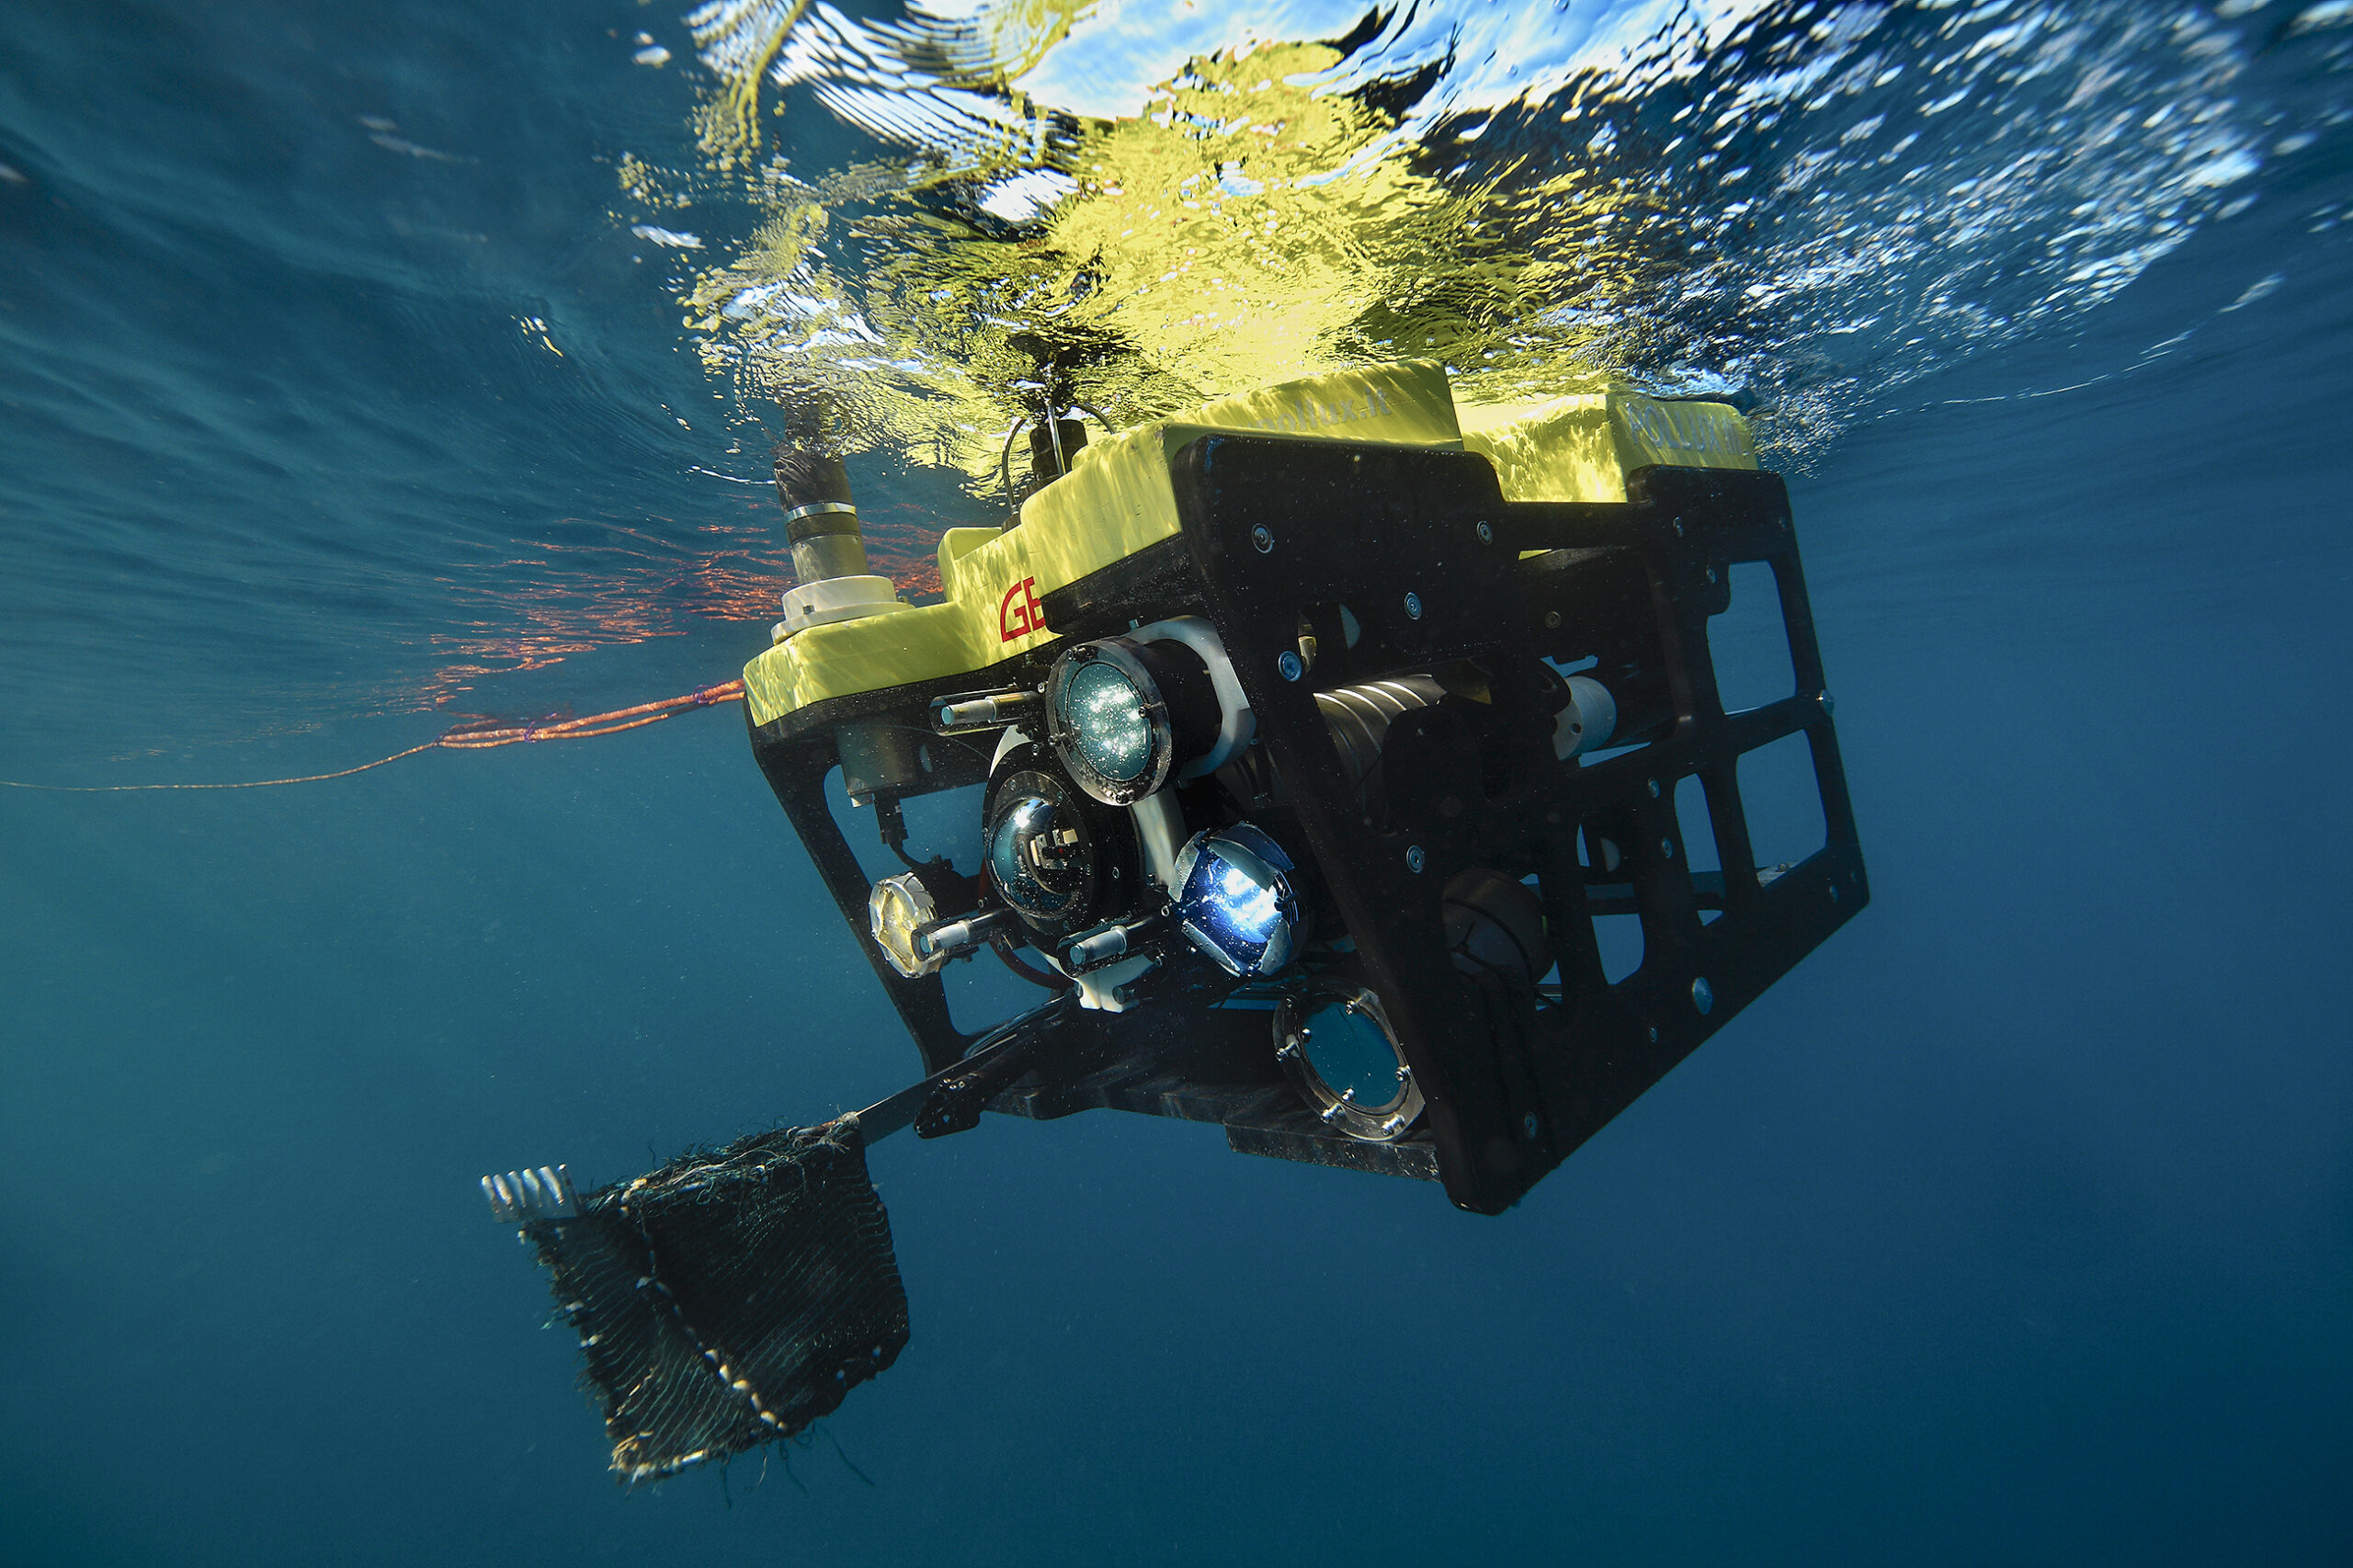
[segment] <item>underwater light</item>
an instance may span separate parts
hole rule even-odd
[[[1156,791],[1167,782],[1174,767],[1218,749],[1226,722],[1217,683],[1200,652],[1175,637],[1147,641],[1116,638],[1078,644],[1056,662],[1049,679],[1046,699],[1049,735],[1056,755],[1083,790],[1107,804],[1128,805]]]
[[[916,980],[937,972],[950,960],[967,955],[999,935],[1014,921],[1014,915],[1005,908],[979,910],[953,918],[941,918],[932,889],[925,881],[923,872],[911,870],[888,877],[873,885],[869,897],[870,926],[874,941],[892,967],[904,977]]]
[[[1100,657],[1076,661],[1060,692],[1059,711],[1074,749],[1097,777],[1123,788],[1132,788],[1153,764],[1165,770],[1170,756],[1165,705],[1146,696],[1128,672]]]
[[[1246,823],[1198,834],[1178,853],[1173,869],[1178,923],[1188,939],[1229,973],[1243,977],[1267,976],[1281,970],[1295,954],[1303,933],[1301,905],[1285,874],[1295,869],[1291,860],[1268,835]]]
[[[886,878],[873,885],[869,899],[870,926],[874,941],[899,973],[911,979],[933,973],[947,962],[950,955],[933,947],[923,936],[921,928],[938,920],[936,901],[915,872],[909,871]]]

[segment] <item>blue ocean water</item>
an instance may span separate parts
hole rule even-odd
[[[34,1564],[688,1562],[724,1554],[888,1562],[2343,1562],[2353,1534],[2353,1061],[2344,1023],[2348,523],[2343,412],[2353,391],[2353,168],[2341,6],[1819,6],[1788,12],[1776,57],[1704,9],[1687,55],[1610,101],[1691,90],[1738,107],[1755,205],[1699,236],[1645,218],[1608,332],[1574,340],[1651,381],[1744,388],[1790,481],[1875,892],[1871,907],[1500,1220],[1458,1214],[1431,1187],[1233,1156],[1211,1129],[1103,1114],[876,1148],[914,1312],[908,1351],[804,1448],[624,1495],[536,1268],[481,1210],[480,1173],[547,1158],[606,1181],[699,1142],[876,1099],[915,1064],[724,709],[597,742],[426,756],[336,782],[225,793],[0,793],[0,1561]],[[746,435],[742,385],[713,370],[676,298],[761,219],[706,190],[660,222],[619,188],[623,156],[696,166],[697,40],[677,15],[625,4],[411,4],[14,8],[0,30],[0,778],[74,785],[245,779],[332,771],[429,739],[460,713],[590,712],[724,678],[761,646],[788,569]],[[1511,123],[1493,81],[1653,17],[1575,6],[1415,10],[1386,25],[1402,70],[1435,51],[1461,99],[1425,129],[1545,168],[1608,156],[1586,119],[1572,146]],[[1031,80],[1097,114],[1228,40],[1339,35],[1307,6],[1190,21],[1106,6]],[[790,58],[769,149],[831,169],[891,130]],[[853,462],[881,545],[908,559],[964,499],[955,482],[876,449]],[[1895,103],[1798,108],[1836,73]],[[837,55],[883,7],[818,16]],[[1909,114],[1921,163],[1864,154]],[[1694,189],[1664,137],[1644,143],[1668,195]]]

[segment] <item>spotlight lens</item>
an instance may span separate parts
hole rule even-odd
[[[1177,756],[1163,665],[1177,659],[1177,653],[1154,652],[1115,638],[1074,646],[1056,661],[1047,685],[1048,739],[1058,759],[1079,788],[1096,801],[1117,806],[1130,805],[1163,787]]]
[[[1096,660],[1074,670],[1064,690],[1064,714],[1075,743],[1087,763],[1108,779],[1125,784],[1142,777],[1153,760],[1153,730],[1145,710],[1145,700],[1127,674],[1106,661]]]
[[[1262,948],[1281,918],[1275,887],[1260,883],[1240,867],[1227,865],[1219,876],[1216,903],[1228,928],[1245,941]]]
[[[1289,962],[1298,946],[1300,920],[1299,904],[1284,874],[1293,864],[1267,835],[1247,824],[1198,834],[1180,853],[1176,868],[1179,924],[1188,939],[1231,974],[1248,978],[1274,973]]]

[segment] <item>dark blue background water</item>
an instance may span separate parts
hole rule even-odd
[[[2326,142],[2236,225],[2199,235],[2074,337],[1972,359],[1863,418],[1792,487],[1876,894],[1870,910],[1500,1221],[1453,1213],[1434,1187],[1232,1156],[1211,1130],[1103,1114],[876,1150],[915,1320],[901,1363],[826,1425],[871,1489],[822,1439],[779,1464],[620,1495],[536,1269],[480,1209],[479,1173],[544,1158],[610,1180],[692,1142],[867,1102],[909,1074],[908,1049],[722,710],[593,744],[429,756],[338,783],[227,794],[0,795],[0,1561],[44,1564],[796,1560],[895,1562],[2342,1562],[2353,1541],[2353,1069],[2346,1024],[2347,465],[2353,264],[2313,218],[2347,195],[2344,150]],[[660,289],[607,217],[615,153],[683,136],[684,86],[627,65],[637,6],[545,6],[491,15],[415,5],[380,11],[81,6],[1,25],[0,335],[0,776],[64,783],[247,778],[340,767],[433,734],[415,693],[503,640],[519,664],[570,616],[600,648],[518,674],[473,676],[460,707],[597,709],[718,678],[766,642],[764,623],[710,617],[709,562],[756,514],[689,469],[715,453],[676,414],[710,402]],[[2192,327],[2155,366],[2063,396],[2014,398],[2115,368]],[[362,114],[472,163],[444,163],[371,142]],[[516,329],[545,319],[562,361]],[[2214,312],[2275,270],[2268,298]]]

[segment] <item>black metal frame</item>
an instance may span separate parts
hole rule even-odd
[[[1868,889],[1784,487],[1770,472],[1653,468],[1631,476],[1625,504],[1506,503],[1488,462],[1465,452],[1212,433],[1171,460],[1180,534],[1043,597],[1048,625],[1072,638],[1102,635],[1176,612],[1207,614],[1222,636],[1285,795],[1283,838],[1313,870],[1355,946],[1349,963],[1381,994],[1429,1108],[1422,1128],[1389,1144],[1350,1140],[1311,1116],[1278,1068],[1264,1000],[1179,962],[1164,966],[1145,1004],[1120,1015],[1055,1009],[1035,1048],[997,1056],[1006,1067],[957,1076],[996,1110],[1045,1118],[1098,1106],[1220,1122],[1236,1150],[1440,1179],[1460,1207],[1499,1212],[1867,903]],[[938,977],[905,980],[867,938],[865,879],[823,794],[837,724],[868,718],[921,725],[934,696],[1043,677],[1036,656],[940,681],[828,701],[754,730],[755,753],[919,1048],[926,1074],[950,1068],[979,1037],[954,1028]],[[1439,894],[1455,872],[1484,864],[1536,881],[1559,968],[1559,994],[1531,1010],[1453,963]],[[1798,691],[1764,708],[1726,714],[1719,698],[1706,621],[1727,608],[1732,564],[1767,562],[1776,580]],[[1741,756],[1801,733],[1810,747],[1828,838],[1824,848],[1787,869],[1756,867],[1739,787]],[[1378,804],[1368,808],[1345,778],[1312,693],[1406,671],[1446,670],[1455,698],[1401,717],[1389,732]],[[1581,767],[1557,762],[1551,743],[1554,680],[1541,663],[1592,655],[1622,706],[1620,732],[1645,744]],[[1695,876],[1687,866],[1673,796],[1686,776],[1702,780],[1722,874]],[[1606,983],[1593,921],[1610,913],[1640,914],[1645,957],[1631,976]],[[1285,678],[1303,627],[1313,629],[1314,661],[1304,679]],[[925,789],[974,781],[949,768]]]

